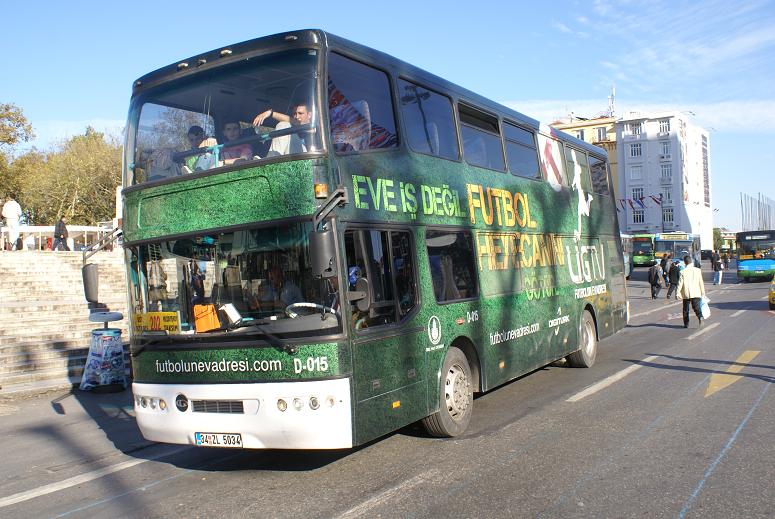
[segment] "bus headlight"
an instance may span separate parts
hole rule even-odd
[[[278,399],[277,404],[279,411],[283,412],[287,410],[287,402],[283,399]]]
[[[304,405],[303,401],[299,398],[294,398],[293,403],[294,410],[301,411]]]
[[[309,398],[309,406],[312,410],[316,410],[320,407],[320,403],[317,397],[313,396]]]

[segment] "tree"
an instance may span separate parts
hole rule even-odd
[[[723,230],[720,228],[713,228],[713,244],[714,250],[720,250],[724,245],[724,241],[721,234]]]
[[[20,182],[20,203],[29,213],[31,221],[39,225],[52,225],[64,214],[72,224],[89,225],[112,219],[115,213],[115,189],[120,184],[121,158],[121,147],[117,138],[107,136],[88,127],[83,135],[73,137],[64,143],[61,148],[45,155],[38,152],[31,152],[17,158],[11,166]]]
[[[23,114],[22,110],[18,107],[12,104],[4,103],[0,103],[0,147],[5,146],[13,146],[22,141],[26,142],[35,137],[32,128],[32,127]]]

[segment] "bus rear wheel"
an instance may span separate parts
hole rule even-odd
[[[472,375],[469,363],[464,353],[459,348],[451,347],[447,353],[443,365],[440,379],[439,396],[439,410],[421,421],[429,434],[438,437],[453,437],[462,434],[467,427],[472,415],[473,403]]]
[[[580,325],[579,342],[580,349],[565,357],[570,367],[581,367],[588,368],[595,364],[597,349],[597,342],[594,321],[589,311],[584,309]]]

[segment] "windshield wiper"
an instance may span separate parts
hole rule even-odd
[[[250,333],[249,331],[245,332],[239,332],[238,330],[242,329],[246,330],[251,329],[258,332],[260,335],[264,336],[271,345],[281,349],[290,354],[295,354],[297,350],[297,347],[283,342],[279,337],[265,330],[260,330],[259,327],[267,325],[269,323],[251,320],[236,324],[234,328],[237,333]]]

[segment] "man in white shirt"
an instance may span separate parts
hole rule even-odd
[[[5,218],[8,229],[9,240],[11,244],[12,250],[16,250],[17,242],[20,234],[19,227],[22,214],[22,210],[20,206],[13,196],[9,196],[2,209],[2,216]]]
[[[684,328],[688,328],[689,320],[689,305],[691,305],[699,321],[699,327],[702,327],[703,323],[700,306],[702,297],[706,295],[701,270],[695,266],[692,257],[687,254],[684,258],[685,268],[681,271],[677,289],[677,297],[683,300],[683,318]]]

